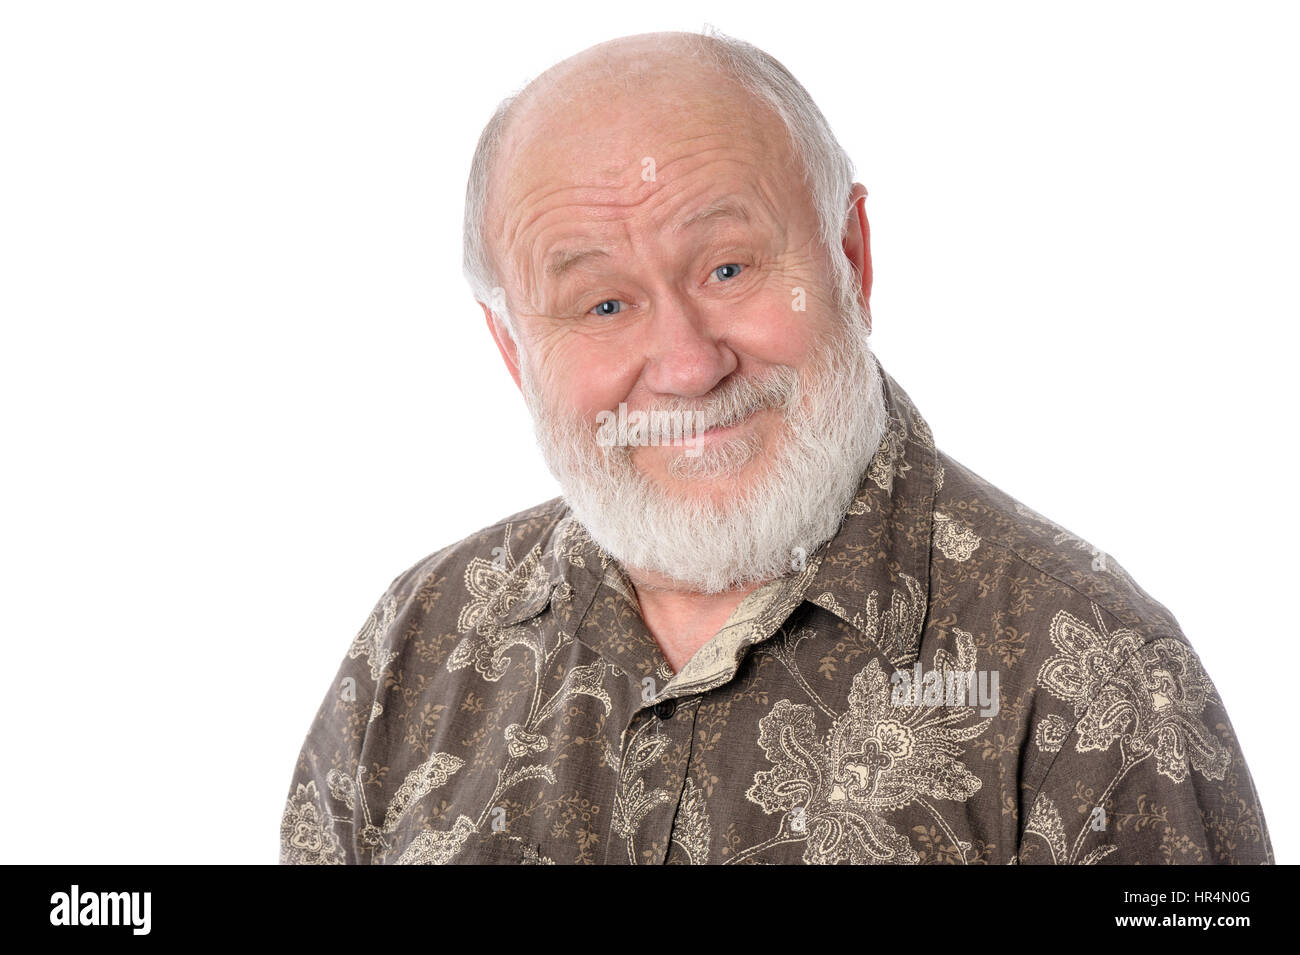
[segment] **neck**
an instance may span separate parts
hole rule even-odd
[[[714,594],[706,594],[682,589],[675,582],[653,574],[629,572],[628,576],[635,589],[644,622],[673,671],[677,672],[721,627],[744,598],[760,586],[758,582],[737,589]]]

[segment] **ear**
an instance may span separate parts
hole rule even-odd
[[[493,313],[487,304],[479,302],[484,313],[489,330],[516,386],[522,390],[520,381],[518,347],[516,342],[507,329],[504,322]]]
[[[870,243],[870,230],[865,208],[865,201],[868,193],[865,186],[855,182],[852,187],[850,197],[850,204],[844,230],[843,247],[846,254],[860,279],[860,289],[863,305],[867,308],[868,323],[870,323],[869,303],[873,277]]]

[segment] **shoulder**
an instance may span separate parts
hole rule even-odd
[[[479,561],[485,561],[501,569],[513,568],[530,552],[544,544],[569,511],[561,498],[557,497],[498,520],[424,557],[403,571],[390,584],[388,594],[400,602],[406,601],[442,581],[462,576]]]
[[[1031,792],[1037,792],[1052,769],[1064,784],[1128,772],[1124,760],[1151,760],[1147,769],[1175,785],[1194,775],[1204,784],[1248,787],[1244,776],[1227,778],[1245,766],[1215,685],[1174,615],[1135,581],[1112,555],[1008,495],[948,456],[939,453],[934,506],[932,572],[938,579],[941,626],[974,631],[973,639],[990,652],[993,665],[1005,668],[1006,718],[1023,721],[1019,737],[1031,757],[1021,775]]]
[[[546,559],[558,532],[571,524],[568,507],[559,496],[503,518],[425,556],[398,574],[380,597],[350,647],[349,657],[366,657],[374,680],[411,652],[426,660],[445,658],[457,636],[490,616],[503,618],[522,611],[527,605],[549,596],[546,586],[552,579],[553,561]]]
[[[1032,580],[1034,591],[1051,591],[1056,603],[1105,615],[1113,625],[1142,635],[1147,641],[1164,638],[1184,639],[1180,625],[1170,610],[1139,585],[1113,555],[1021,502],[941,451],[937,453],[936,489],[932,535],[932,560],[969,560],[973,566],[1003,574],[1012,569]]]

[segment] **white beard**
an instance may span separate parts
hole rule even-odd
[[[780,366],[761,380],[729,379],[704,398],[662,400],[653,407],[667,411],[699,410],[708,422],[726,425],[761,407],[777,407],[783,423],[773,448],[755,466],[757,474],[739,482],[742,491],[719,502],[675,495],[634,465],[628,447],[601,447],[595,437],[595,422],[575,420],[571,412],[559,413],[538,391],[521,348],[521,386],[546,463],[561,486],[566,503],[594,541],[624,567],[670,578],[681,591],[720,593],[771,580],[802,568],[802,560],[835,533],[886,430],[887,420],[881,376],[869,347],[867,322],[855,297],[842,296],[841,325],[832,341],[819,344],[804,379],[789,366]],[[668,471],[679,479],[704,480],[736,471],[763,451],[759,438],[752,436],[713,442],[695,458],[682,451],[671,460]]]

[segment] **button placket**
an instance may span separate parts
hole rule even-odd
[[[661,865],[670,853],[674,820],[677,816],[690,762],[694,725],[692,700],[667,697],[650,707],[656,736],[663,735],[676,757],[657,765],[656,787],[670,794],[672,798],[652,819],[648,817],[645,834],[650,837],[658,850],[656,862]]]

